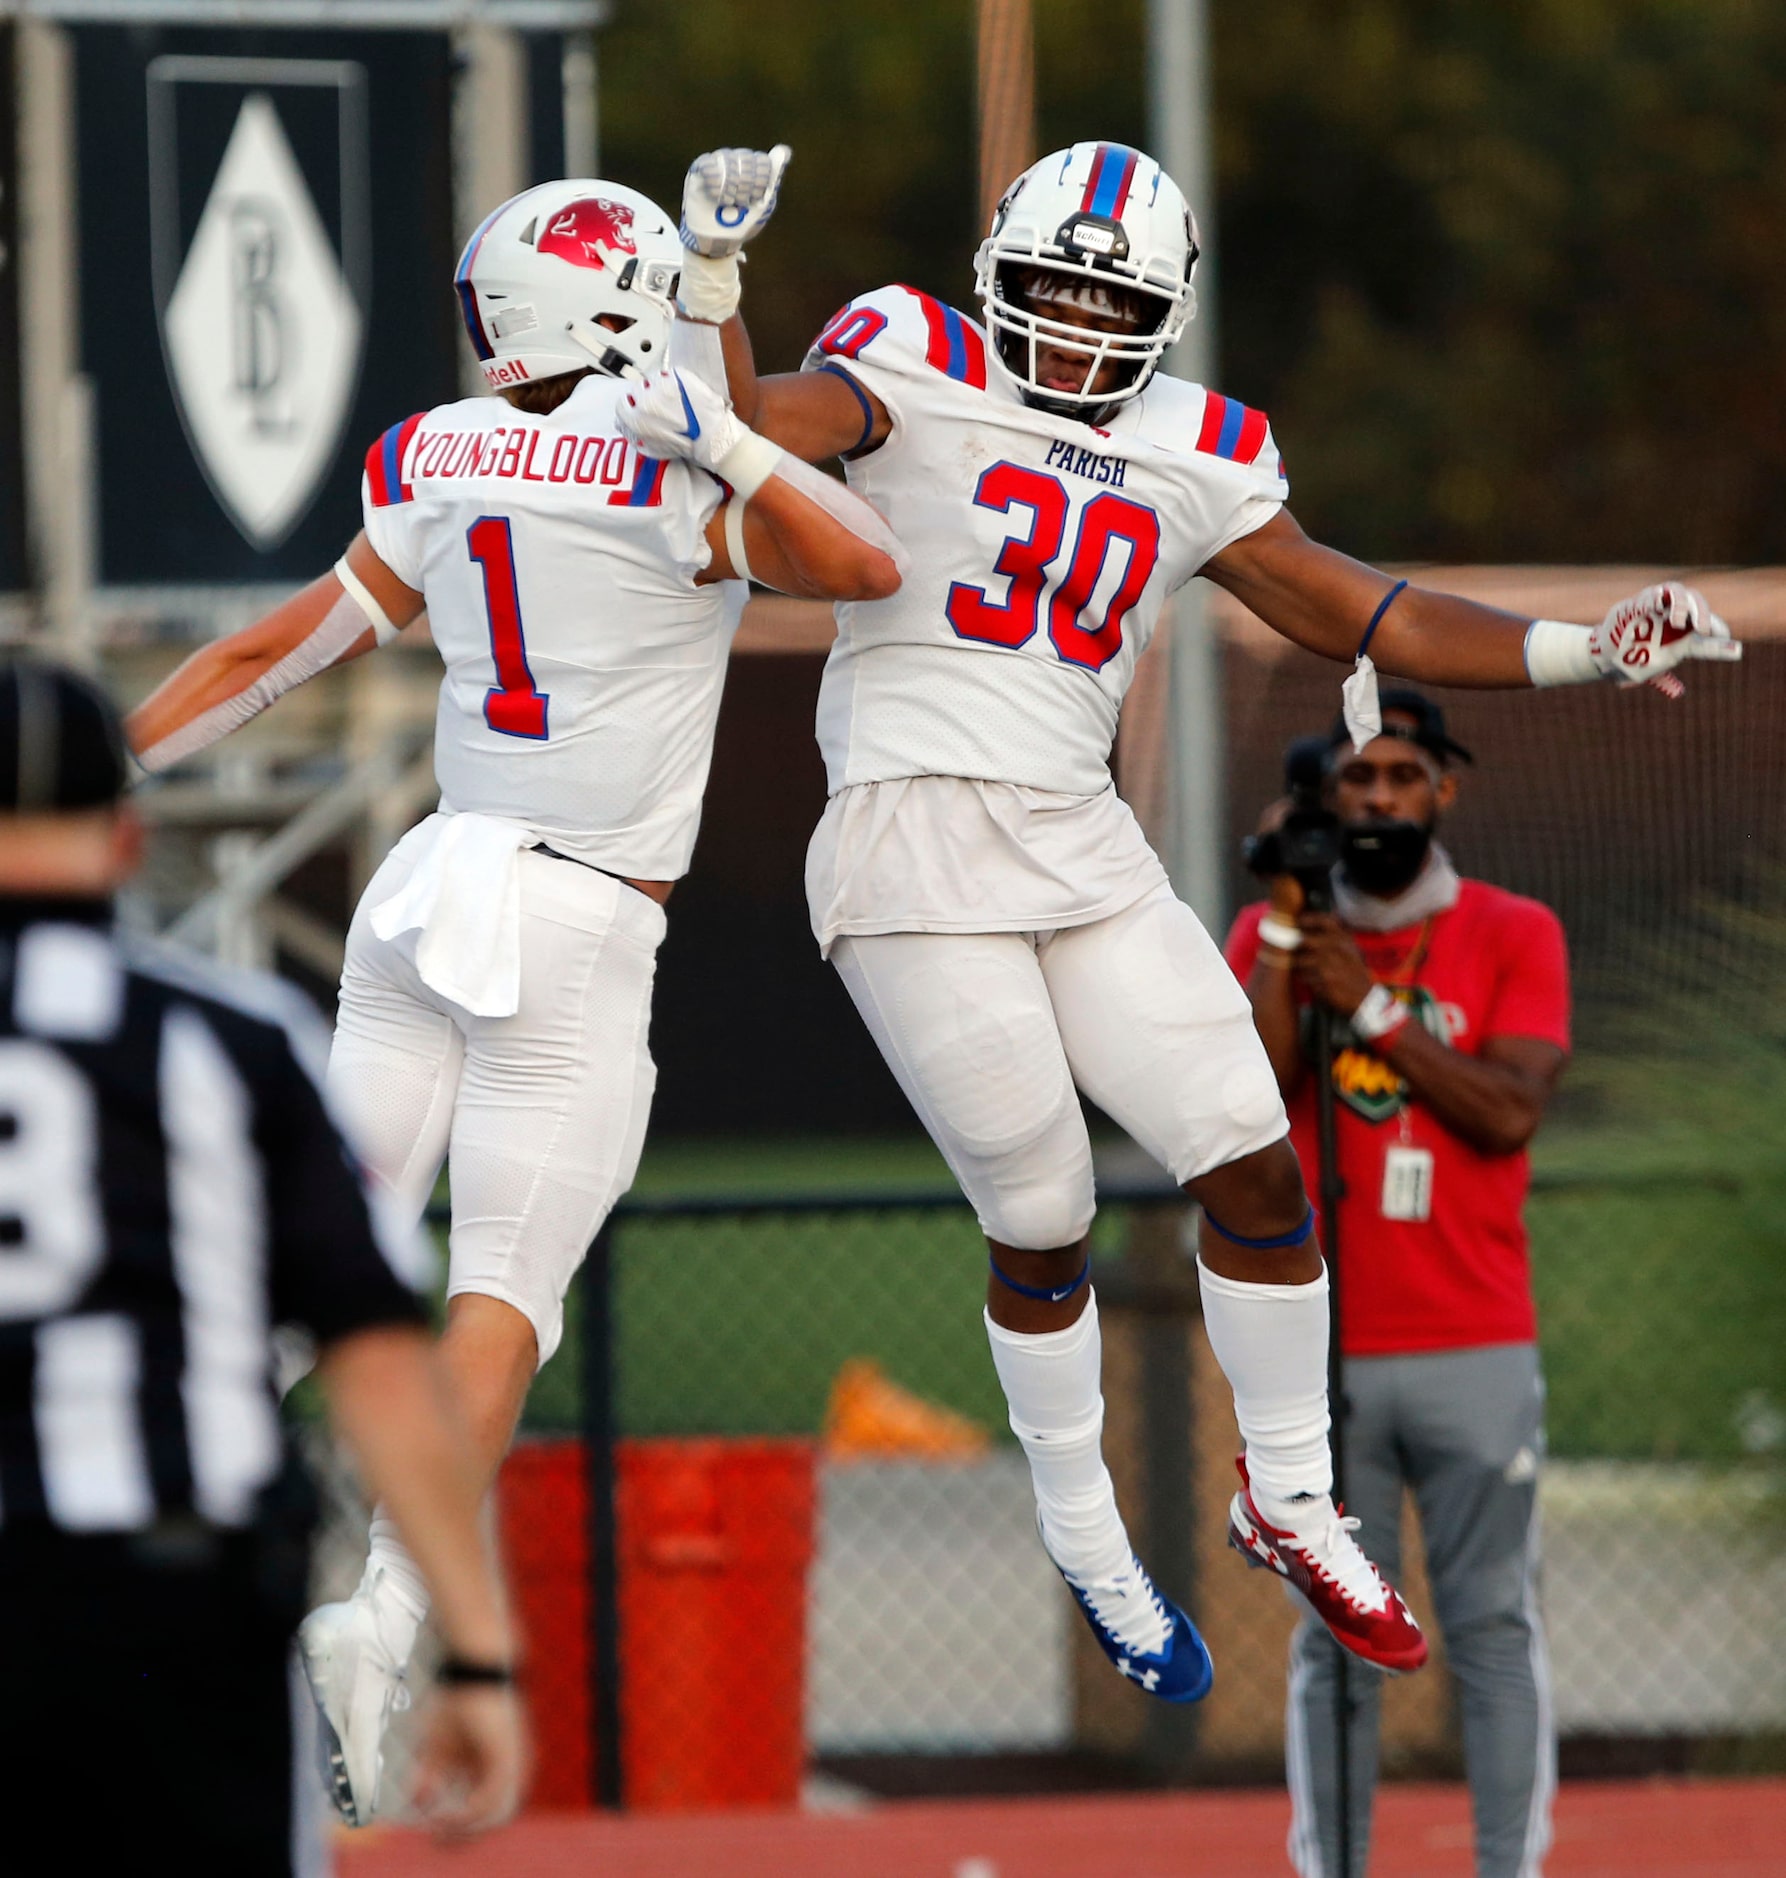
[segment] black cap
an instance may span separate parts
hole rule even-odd
[[[1448,735],[1443,710],[1439,705],[1411,688],[1393,687],[1379,691],[1379,705],[1385,719],[1391,713],[1398,713],[1414,720],[1411,726],[1384,724],[1381,735],[1410,742],[1426,750],[1443,764],[1454,758],[1473,764],[1472,753]],[[1327,740],[1329,751],[1351,742],[1343,715],[1335,721]]]
[[[108,696],[88,678],[65,666],[15,657],[0,663],[0,814],[75,812],[108,806],[118,801],[127,785],[126,749],[120,717]]]

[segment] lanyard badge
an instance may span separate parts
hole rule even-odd
[[[1430,1219],[1434,1176],[1434,1156],[1430,1149],[1404,1144],[1388,1147],[1385,1154],[1380,1216],[1387,1221],[1422,1223]]]

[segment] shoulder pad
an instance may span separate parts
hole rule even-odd
[[[1269,423],[1266,415],[1214,391],[1206,391],[1201,421],[1194,446],[1196,450],[1244,465],[1251,465],[1258,461],[1269,440]]]
[[[402,476],[412,439],[427,413],[417,413],[390,427],[368,450],[365,461],[365,471],[371,503],[376,507],[385,507],[413,500],[413,488]]]
[[[1137,433],[1176,453],[1209,455],[1254,472],[1255,476],[1277,483],[1287,483],[1287,475],[1266,415],[1222,394],[1182,380],[1158,374],[1144,392]]]
[[[986,338],[979,324],[918,289],[896,284],[853,299],[826,324],[807,355],[806,369],[817,368],[832,359],[903,373],[933,371],[978,390],[987,384]]]

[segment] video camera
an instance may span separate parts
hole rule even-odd
[[[1269,879],[1289,874],[1302,886],[1306,910],[1317,912],[1331,911],[1331,872],[1341,859],[1341,823],[1323,799],[1329,743],[1325,737],[1311,736],[1295,740],[1285,753],[1285,785],[1293,805],[1276,830],[1246,838],[1241,847],[1245,864],[1254,875]]]

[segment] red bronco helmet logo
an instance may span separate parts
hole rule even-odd
[[[636,255],[633,233],[634,212],[626,205],[601,197],[589,197],[573,201],[551,217],[537,239],[537,252],[555,255],[575,265],[602,269],[613,254]]]

